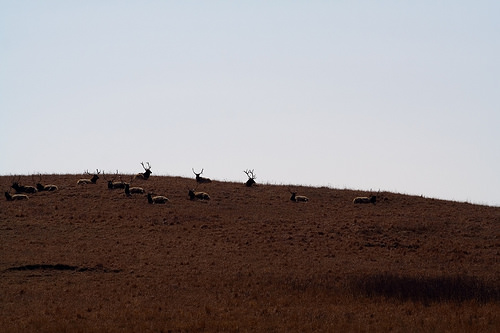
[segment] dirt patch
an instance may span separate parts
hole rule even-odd
[[[62,264],[57,264],[53,265],[47,264],[34,264],[32,265],[26,265],[8,268],[7,271],[30,271],[45,270],[62,271],[85,272],[95,272],[114,273],[118,273],[123,270],[115,269],[111,270],[99,265],[94,267],[81,267]]]

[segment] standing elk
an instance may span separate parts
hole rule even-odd
[[[366,204],[371,203],[375,205],[376,201],[376,196],[372,196],[370,197],[356,197],[353,201],[354,204]]]
[[[116,172],[115,178],[114,176],[111,180],[106,179],[104,172],[102,173],[104,180],[106,180],[107,181],[108,189],[124,189],[126,184],[128,184],[123,181],[120,175],[118,175],[118,169]],[[121,181],[114,181],[116,176],[118,176],[120,180]]]
[[[5,194],[5,198],[6,196],[7,201],[22,200],[27,200],[30,198],[25,194],[16,194],[12,195],[8,192],[6,190]]]
[[[90,184],[96,184],[96,183],[99,178],[100,171],[97,169],[96,168],[96,173],[93,174],[92,178],[88,179],[80,179],[77,181],[77,185]],[[90,173],[88,171],[84,172],[88,175],[90,175]]]
[[[13,182],[11,186],[16,192],[17,193],[36,193],[37,191],[36,187],[32,186],[26,186],[22,185],[19,183],[20,177],[18,177],[17,181],[13,181]]]
[[[194,170],[194,168],[192,168],[193,173],[196,175],[196,182],[200,184],[203,183],[210,183],[212,182],[211,179],[199,176],[203,173],[204,170],[203,167],[200,173],[196,173]]]
[[[167,197],[163,196],[152,196],[152,193],[148,193],[147,195],[148,203],[151,204],[164,204],[168,202],[169,200]]]
[[[137,179],[148,180],[151,174],[152,174],[151,167],[150,163],[148,161],[147,163],[148,167],[145,166],[143,162],[141,162],[141,164],[145,171],[144,173],[139,173],[135,175],[134,179]]]
[[[145,192],[143,188],[139,187],[130,187],[130,185],[129,183],[125,183],[125,187],[124,189],[125,193],[127,196],[131,196],[131,194],[142,194]]]
[[[188,195],[191,201],[196,199],[201,200],[210,200],[210,197],[208,193],[204,192],[195,192],[195,189],[189,189],[188,191]]]
[[[248,176],[248,180],[245,183],[245,185],[248,187],[252,187],[250,186],[256,185],[255,178],[256,180],[256,173],[255,175],[253,168],[252,170],[246,169],[248,170],[242,171]]]
[[[55,185],[49,184],[51,185],[45,185],[41,184],[42,178],[42,177],[39,173],[39,179],[37,185],[36,183],[36,187],[39,192],[46,191],[54,191],[58,190],[58,187]]]
[[[297,197],[296,192],[294,192],[289,189],[289,191],[291,194],[290,200],[293,202],[308,202],[309,200],[309,198],[305,196],[298,196]]]

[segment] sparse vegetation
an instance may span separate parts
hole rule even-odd
[[[0,201],[0,326],[4,332],[200,332],[241,331],[264,332],[419,332],[423,331],[496,332],[500,326],[500,208],[453,202],[385,192],[377,194],[377,205],[352,205],[358,191],[294,186],[293,190],[307,195],[311,200],[305,205],[289,204],[288,185],[260,185],[249,191],[242,191],[242,183],[212,182],[209,186],[212,200],[197,205],[186,198],[186,191],[194,179],[156,176],[143,183],[147,192],[168,193],[169,203],[160,207],[148,205],[144,195],[127,196],[121,191],[109,191],[105,182],[89,186],[75,187],[76,175],[44,175],[44,182],[58,184],[59,190],[53,193],[37,192],[24,201]],[[0,185],[7,190],[12,183],[10,176],[0,176]]]

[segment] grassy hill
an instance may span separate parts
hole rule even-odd
[[[0,325],[5,331],[70,332],[101,331],[105,332],[254,331],[368,331],[372,332],[413,331],[495,332],[500,325],[500,208],[390,193],[366,193],[348,190],[294,186],[290,189],[311,199],[306,203],[291,203],[289,186],[264,185],[248,188],[241,183],[217,182],[199,185],[197,189],[209,193],[212,199],[208,202],[188,200],[188,189],[196,186],[194,179],[152,176],[148,181],[135,181],[132,185],[169,198],[170,202],[164,205],[151,205],[144,194],[127,197],[122,190],[109,190],[102,178],[94,185],[76,185],[79,175],[43,175],[43,182],[58,185],[59,191],[30,194],[27,201],[0,200]],[[377,195],[377,204],[352,204],[355,196]],[[0,185],[4,191],[10,187],[13,177],[1,176]],[[30,177],[24,176],[23,183],[33,185]]]

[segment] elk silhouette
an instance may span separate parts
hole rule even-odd
[[[125,183],[124,191],[127,196],[131,196],[131,194],[142,194],[145,192],[143,188],[139,187],[130,187],[130,185],[129,183]]]
[[[52,184],[46,185],[41,184],[42,178],[41,174],[39,174],[39,179],[37,185],[36,183],[36,187],[39,192],[46,191],[54,191],[58,190],[58,188],[57,186]]]
[[[117,169],[115,176],[110,180],[106,179],[104,172],[102,173],[104,180],[106,180],[107,181],[108,189],[124,189],[126,184],[123,180],[122,180],[120,175],[118,175],[118,171]],[[115,181],[116,177],[117,177],[121,180],[119,181]]]
[[[201,173],[202,174],[204,170],[203,167],[200,173],[196,173],[194,170],[194,168],[192,168],[193,173],[196,175],[196,179],[197,183],[201,184],[202,183],[210,183],[212,182],[211,179],[203,177],[201,177]]]
[[[5,196],[7,200],[8,201],[23,200],[27,200],[30,198],[25,194],[15,194],[11,195],[9,192],[5,191]]]
[[[376,201],[376,196],[372,196],[370,197],[356,197],[353,201],[354,204],[366,204],[371,203],[375,205]]]
[[[289,188],[289,191],[291,194],[290,200],[293,202],[308,202],[309,200],[309,198],[305,196],[297,196],[296,193],[298,192],[291,191]]]
[[[150,162],[146,162],[148,166],[146,167],[142,161],[141,164],[145,171],[142,173],[140,173],[136,174],[135,179],[139,179],[148,180],[151,174],[152,174]]]
[[[208,193],[204,192],[196,192],[195,189],[189,189],[188,191],[188,195],[191,201],[196,199],[201,200],[210,200],[210,197]]]
[[[248,187],[252,187],[250,186],[256,185],[255,178],[256,180],[256,173],[255,175],[253,168],[252,170],[246,169],[248,170],[242,171],[248,176],[248,180],[245,183],[245,185]]]
[[[96,173],[93,174],[92,178],[88,179],[82,178],[84,179],[80,179],[77,181],[77,185],[90,184],[96,184],[96,183],[99,178],[100,171],[97,169],[96,168]],[[89,175],[91,174],[87,171],[86,170],[85,174]]]
[[[169,200],[167,197],[163,196],[152,196],[152,193],[148,193],[147,195],[148,203],[151,204],[164,204],[168,202]]]
[[[13,188],[16,192],[17,193],[36,193],[37,191],[36,187],[32,186],[26,186],[19,184],[20,178],[19,176],[18,179],[12,183],[11,188]]]

